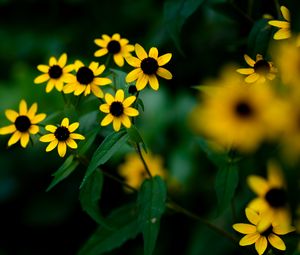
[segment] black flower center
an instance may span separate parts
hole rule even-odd
[[[273,228],[271,224],[266,230],[261,233],[259,233],[263,236],[267,237],[273,232]]]
[[[115,102],[113,102],[110,106],[110,112],[113,116],[118,117],[122,115],[124,111],[124,108],[122,103],[117,101]]]
[[[29,128],[31,125],[30,119],[27,116],[21,115],[17,117],[14,124],[15,124],[16,129],[21,132],[26,132]]]
[[[115,40],[112,40],[108,43],[107,48],[109,52],[110,53],[115,54],[120,52],[121,48],[121,46],[119,42]]]
[[[266,74],[270,72],[270,64],[265,60],[261,60],[257,61],[254,65],[254,69],[256,73],[261,74]]]
[[[243,118],[248,118],[252,116],[253,114],[253,108],[248,104],[250,103],[243,101],[238,102],[235,106],[235,110],[234,108],[236,114],[240,117]]]
[[[281,188],[272,188],[266,193],[265,198],[267,202],[268,202],[270,206],[276,208],[283,207],[285,206],[287,202],[287,198],[285,190]]]
[[[80,84],[88,85],[89,84],[93,81],[94,77],[94,75],[92,71],[92,70],[87,67],[83,66],[84,67],[80,67],[76,74],[77,80]]]
[[[51,78],[56,79],[60,78],[63,72],[62,73],[62,68],[58,65],[54,65],[50,67],[48,73],[50,77]]]
[[[58,141],[65,141],[69,138],[70,134],[70,131],[68,130],[69,129],[63,126],[59,126],[61,127],[58,127],[54,133],[54,134]]]
[[[137,89],[135,85],[130,85],[128,89],[128,92],[133,95],[137,93]]]
[[[144,59],[143,59],[141,63],[141,68],[144,73],[149,75],[154,74],[155,74],[159,66],[158,65],[157,60],[153,59],[155,58],[149,57]]]

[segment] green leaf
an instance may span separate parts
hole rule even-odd
[[[99,255],[110,251],[124,244],[127,240],[135,238],[141,230],[140,226],[137,219],[137,209],[135,205],[126,205],[126,206],[119,208],[110,214],[107,219],[110,225],[115,227],[112,229],[108,229],[103,227],[99,227],[90,238],[84,245],[79,252],[78,255]]]
[[[145,109],[143,101],[139,98],[138,97],[137,104],[139,106],[140,106],[142,111],[144,112],[144,108]]]
[[[171,36],[176,46],[181,53],[183,53],[180,46],[180,41],[179,39],[181,30],[183,26],[186,21],[197,9],[204,1],[205,0],[169,0],[164,3],[164,21],[166,25],[167,29]]]
[[[114,153],[118,151],[122,145],[126,142],[128,138],[128,134],[125,130],[121,130],[121,131],[112,133],[106,137],[94,153],[91,160],[87,170],[80,187],[81,188],[86,180],[97,168],[99,166],[105,163],[112,157]]]
[[[217,213],[218,215],[222,213],[229,205],[231,203],[234,196],[235,191],[238,184],[239,177],[238,174],[238,169],[237,165],[231,162],[228,162],[227,164],[222,167],[219,168],[216,177],[215,184],[215,188],[218,200],[218,206]]]
[[[261,54],[264,56],[266,56],[268,49],[270,40],[272,39],[274,29],[272,26],[268,25],[268,19],[261,19],[257,21],[256,21],[250,32],[248,39],[248,53],[252,58],[256,58],[256,54]]]
[[[54,178],[48,187],[46,191],[48,191],[50,190],[56,185],[71,174],[76,168],[79,164],[79,163],[76,159],[74,162],[74,155],[70,155],[64,162],[61,166],[52,176],[54,176]]]
[[[101,171],[96,171],[91,175],[89,176],[80,191],[80,193],[79,197],[82,209],[93,219],[99,224],[101,224],[107,227],[108,227],[100,211],[99,202],[101,195],[103,183],[103,175]]]
[[[167,196],[167,189],[165,183],[159,176],[155,176],[154,178],[145,180],[139,192],[138,197],[139,216],[138,219],[140,226],[141,224],[143,234],[144,242],[144,255],[149,255],[153,254],[160,226],[160,219],[165,210],[165,204]]]
[[[111,77],[114,82],[117,89],[123,89],[123,90],[128,86],[126,82],[125,81],[126,75],[127,77],[127,73],[120,70],[115,69],[111,68],[110,69],[112,73]]]
[[[134,144],[142,144],[144,150],[147,154],[147,148],[139,132],[135,126],[134,125],[130,125],[132,126],[128,129],[127,130],[129,136],[129,140]]]
[[[86,135],[85,140],[81,141],[80,144],[80,145],[82,144],[83,145],[79,147],[78,152],[78,154],[83,155],[87,152],[92,145],[95,140],[97,135],[99,131],[99,129],[98,127],[92,130]]]

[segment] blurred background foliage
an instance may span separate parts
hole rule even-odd
[[[249,34],[257,21],[261,19],[263,14],[270,14],[274,17],[278,17],[275,1],[263,0],[226,1],[222,0],[191,1],[177,0],[168,1],[154,0],[116,0],[108,1],[86,0],[53,0],[49,1],[27,0],[0,0],[0,126],[8,124],[4,114],[5,109],[17,109],[19,101],[23,98],[30,104],[38,102],[39,112],[43,112],[50,116],[56,113],[60,116],[67,115],[74,117],[71,106],[64,107],[62,96],[56,91],[46,95],[43,85],[36,85],[32,82],[39,73],[36,68],[37,64],[47,63],[50,56],[58,56],[64,52],[68,54],[70,61],[80,59],[87,63],[93,60],[104,63],[104,58],[96,59],[92,56],[97,47],[92,40],[104,34],[119,33],[133,44],[138,43],[148,49],[153,46],[158,47],[160,54],[171,52],[173,57],[167,68],[173,73],[174,78],[170,81],[160,81],[160,89],[157,93],[149,89],[143,91],[141,97],[144,102],[145,110],[137,120],[137,125],[151,152],[163,156],[165,167],[176,181],[176,185],[170,187],[170,194],[178,203],[207,218],[214,218],[217,200],[214,188],[215,166],[199,146],[201,142],[191,131],[187,116],[197,101],[197,91],[191,87],[204,83],[207,78],[215,77],[225,63],[231,62],[243,64],[243,54],[249,51]],[[0,179],[0,255],[19,255],[75,254],[96,228],[96,223],[82,210],[78,199],[79,187],[85,168],[81,166],[69,177],[50,191],[45,191],[52,179],[52,175],[64,161],[54,153],[45,153],[45,146],[37,143],[25,150],[17,146],[6,148],[8,136],[0,136],[0,160],[1,164]],[[168,213],[161,221],[161,230],[154,254],[183,254],[188,255],[207,254],[243,254],[239,247],[200,224],[181,215]],[[265,162],[267,151],[262,151],[242,162],[242,168],[236,201],[237,219],[244,219],[243,208],[253,195],[245,185],[245,178],[249,173],[265,171]],[[113,208],[135,199],[135,194],[125,194],[121,185],[105,177],[101,205],[104,216],[108,214]],[[90,125],[97,126],[100,120],[97,101],[92,99],[84,105],[81,115],[92,113],[82,118],[91,121],[82,126],[82,130],[88,130]],[[141,235],[108,254],[142,254],[143,248]],[[124,148],[102,168],[117,176],[117,167],[122,162],[124,154],[132,150],[129,146]],[[231,226],[233,219],[227,209],[217,220],[218,225],[233,233]],[[186,1],[193,4],[187,12],[183,12],[182,17],[175,15]],[[97,136],[97,144],[102,141],[104,137]],[[123,69],[126,73],[130,68],[126,65]]]

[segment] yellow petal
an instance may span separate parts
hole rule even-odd
[[[107,93],[105,95],[105,100],[109,106],[110,105],[115,101],[113,100],[115,100],[113,96],[111,94]]]
[[[283,16],[287,21],[290,21],[290,13],[288,9],[289,8],[284,7],[286,6],[281,6],[280,9]]]
[[[135,50],[136,54],[140,60],[142,60],[148,57],[147,53],[146,52],[142,46],[138,44],[135,44]]]
[[[95,57],[100,57],[106,55],[108,53],[108,49],[104,48],[97,50],[94,54]]]
[[[63,126],[67,128],[68,128],[69,124],[69,119],[68,118],[64,118],[61,123],[61,126]]]
[[[138,109],[137,111],[135,108],[129,107],[124,109],[124,114],[128,115],[129,116],[135,116],[139,115]]]
[[[97,68],[94,70],[94,76],[97,76],[103,73],[106,67],[104,66],[106,65],[101,64],[103,65],[101,65]]]
[[[74,65],[72,64],[70,64],[66,66],[63,68],[63,73],[66,74],[74,70]]]
[[[94,40],[94,43],[99,46],[104,48],[105,47],[107,46],[107,42],[103,41],[105,40],[99,39],[98,38]]]
[[[101,126],[106,126],[110,124],[113,120],[114,118],[112,114],[109,114],[105,116],[101,122]]]
[[[6,114],[7,119],[14,123],[17,118],[19,115],[16,111],[12,110],[9,110],[9,109],[5,111],[5,116]]]
[[[286,250],[286,248],[285,244],[281,238],[276,235],[272,233],[268,236],[268,239],[271,245],[277,249],[282,250]]]
[[[130,65],[137,68],[141,66],[141,60],[137,58],[132,56],[129,56],[125,58],[126,62]]]
[[[46,114],[42,113],[40,114],[38,114],[34,116],[35,117],[31,119],[31,123],[34,124],[36,124],[42,121],[46,118]]]
[[[45,134],[47,135],[42,135],[44,136],[40,137],[39,141],[44,142],[50,142],[56,139],[55,135],[53,134]]]
[[[71,133],[70,136],[71,139],[83,140],[86,138],[82,135],[77,133]]]
[[[39,127],[36,125],[31,125],[29,129],[29,133],[33,134],[37,134],[39,131]]]
[[[157,60],[158,56],[158,49],[156,47],[152,47],[149,52],[149,57],[151,57]]]
[[[244,234],[251,234],[256,232],[256,227],[254,225],[242,223],[236,223],[238,224],[234,224],[233,227],[237,232]]]
[[[47,147],[46,148],[46,152],[52,151],[58,144],[58,140],[56,139],[52,141],[51,141]]]
[[[102,106],[101,104],[99,108],[100,110],[101,111],[105,113],[109,113],[110,111],[110,106],[107,104],[102,104]]]
[[[113,33],[112,39],[118,41],[120,40],[120,34],[119,33],[115,33],[114,35]]]
[[[63,53],[60,57],[58,61],[58,65],[61,67],[64,67],[66,65],[67,59],[67,54],[65,53]]]
[[[122,89],[118,89],[115,95],[115,101],[123,102],[124,100],[124,91]]]
[[[74,64],[75,66],[76,71],[78,71],[80,67],[84,67],[85,66],[82,61],[78,60],[76,60]]]
[[[18,142],[21,137],[21,135],[22,133],[18,131],[16,131],[10,138],[8,142],[8,146],[10,146]]]
[[[53,79],[49,80],[46,86],[46,93],[47,93],[51,92],[55,85],[54,81],[52,80]]]
[[[16,131],[16,128],[14,124],[0,128],[0,135],[3,135],[10,134]]]
[[[267,173],[268,171],[268,180],[270,184],[271,188],[272,187],[282,188],[284,185],[284,179],[283,174],[279,166],[273,161],[269,161],[268,164]]]
[[[104,94],[102,90],[97,86],[91,86],[91,89],[94,95],[99,98],[103,98],[104,96]]]
[[[264,236],[260,236],[260,237],[255,243],[255,248],[259,255],[262,255],[265,251],[267,247],[268,243],[266,237]]]
[[[94,77],[93,83],[101,86],[107,85],[112,83],[112,81],[108,78],[96,77],[95,79]]]
[[[139,76],[138,81],[137,79],[136,86],[137,90],[139,90],[139,91],[143,89],[144,89],[148,82],[148,75],[142,74],[143,75]]]
[[[163,55],[159,57],[158,57],[157,61],[159,66],[162,66],[166,64],[171,60],[172,56],[172,54],[170,53],[168,53]]]
[[[271,228],[271,222],[272,224],[274,214],[273,213],[272,211],[267,211],[263,213],[260,220],[257,225],[257,231],[261,233],[265,232],[270,226]]]
[[[143,73],[141,68],[137,68],[133,70],[127,74],[126,78],[126,82],[128,83],[133,82],[133,81],[138,79]]]
[[[269,206],[265,199],[261,197],[258,197],[251,200],[247,206],[248,207],[256,211],[264,211],[268,209],[269,207]]]
[[[49,66],[45,65],[38,65],[37,68],[38,70],[44,73],[48,73],[49,69]]]
[[[19,105],[19,111],[20,115],[27,115],[27,105],[25,101],[26,100],[21,100],[20,104]]]
[[[67,139],[66,143],[70,148],[75,149],[78,147],[76,142],[72,139]]]
[[[167,69],[160,67],[159,67],[156,73],[158,75],[163,78],[168,80],[172,79],[172,75]]]
[[[29,118],[29,119],[33,119],[35,114],[36,114],[37,110],[37,103],[34,103],[29,109],[27,115]]]
[[[28,132],[24,132],[26,133],[22,133],[20,141],[21,146],[24,148],[26,148],[26,147],[28,144],[30,137]]]
[[[288,225],[281,224],[281,225],[274,226],[273,228],[273,232],[276,234],[280,235],[284,235],[292,232],[296,230],[296,228],[292,226]]]
[[[109,42],[111,41],[111,37],[106,34],[103,34],[102,37],[104,40],[104,41]]]
[[[121,124],[121,119],[119,118],[114,118],[113,121],[113,127],[116,132],[118,132],[120,130]]]
[[[245,78],[245,82],[249,83],[253,83],[257,81],[259,79],[260,75],[256,73],[254,73]]]
[[[79,86],[75,87],[74,94],[76,96],[80,95],[81,94],[86,90],[87,86],[85,85],[77,85]]]
[[[291,37],[291,33],[290,29],[281,29],[275,33],[273,37],[275,40],[279,40],[286,39]]]
[[[88,68],[92,71],[95,76],[95,72],[99,66],[99,63],[94,61],[92,61],[89,66]]]
[[[75,131],[79,126],[79,122],[75,122],[71,124],[72,125],[69,125],[68,129],[70,133],[71,131],[71,133]]]
[[[244,58],[246,62],[249,66],[254,67],[255,63],[255,61],[246,54],[244,54]]]
[[[241,74],[248,75],[254,73],[254,69],[252,68],[239,68],[241,69],[237,69],[236,71]]]
[[[159,86],[159,85],[156,75],[149,75],[149,83],[152,89],[154,90],[158,90]]]
[[[283,28],[289,28],[290,26],[291,25],[287,22],[285,21],[281,21],[274,20],[270,21],[267,23],[269,24],[276,27]]]
[[[249,234],[245,236],[240,240],[239,245],[244,246],[250,245],[254,243],[259,239],[260,235],[260,234],[256,232],[257,233]]]
[[[131,124],[131,122],[128,116],[124,115],[121,117],[121,121],[123,125],[127,128],[130,128]]]
[[[57,127],[53,125],[46,125],[45,129],[50,132],[54,133],[56,131]]]
[[[58,91],[62,91],[63,90],[63,86],[64,84],[62,80],[60,79],[54,82],[55,87]]]
[[[119,53],[118,54],[114,54],[113,57],[115,63],[120,67],[124,66],[124,60],[123,56]]]
[[[58,153],[60,157],[64,157],[66,153],[67,147],[66,143],[64,142],[58,142],[58,146],[57,147]]]
[[[44,82],[50,79],[50,77],[48,73],[46,74],[44,74],[40,75],[34,79],[34,83],[37,84],[43,83]]]
[[[256,193],[256,194],[260,196],[264,196],[270,188],[270,187],[267,181],[263,178],[259,176],[254,175],[250,175],[247,179],[247,182],[251,190]]]
[[[50,56],[49,62],[49,66],[52,66],[57,64],[56,58],[52,56],[51,58]]]
[[[248,208],[245,209],[246,216],[250,223],[255,224],[253,225],[257,225],[260,220],[260,217],[257,212],[252,209]]]
[[[135,96],[131,96],[127,98],[123,101],[123,105],[125,109],[126,108],[130,106],[136,99],[136,97]]]

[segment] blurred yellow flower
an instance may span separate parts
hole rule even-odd
[[[136,85],[137,90],[141,90],[145,88],[149,81],[151,89],[158,90],[159,86],[159,81],[158,83],[157,75],[163,78],[168,80],[172,79],[172,74],[166,69],[162,67],[166,64],[171,60],[172,54],[168,53],[158,57],[158,51],[156,47],[151,48],[148,54],[140,44],[135,44],[135,51],[137,57],[132,56],[125,58],[129,65],[130,65],[136,68],[134,70],[127,74],[126,78],[126,82],[129,83],[137,80]]]
[[[71,74],[70,73],[74,68],[73,64],[67,65],[66,66],[67,60],[67,54],[65,53],[60,56],[58,60],[54,57],[52,56],[49,61],[49,65],[38,65],[37,68],[40,71],[44,73],[35,78],[34,83],[39,84],[48,81],[46,87],[46,92],[48,93],[55,87],[58,91],[62,91],[64,84],[69,77],[70,79]]]
[[[103,98],[104,94],[100,87],[112,83],[111,79],[104,77],[97,77],[105,71],[105,65],[100,65],[96,62],[91,62],[88,67],[84,65],[81,61],[77,60],[74,65],[76,72],[76,76],[72,75],[68,78],[67,83],[62,91],[67,94],[74,92],[74,95],[77,96],[83,93],[86,96],[92,92],[96,97]]]
[[[238,232],[245,235],[239,242],[240,246],[246,246],[250,245],[255,244],[255,248],[258,254],[261,255],[265,252],[268,246],[268,243],[275,248],[282,251],[286,251],[286,246],[283,240],[278,235],[284,235],[289,233],[295,231],[295,228],[289,225],[280,224],[274,225],[272,222],[265,219],[263,214],[259,213],[254,210],[250,208],[245,209],[246,216],[248,220],[251,224],[243,223],[238,223],[233,225],[233,228]],[[268,222],[263,229],[259,229],[258,227],[261,221]]]
[[[263,58],[261,54],[257,54],[256,56],[256,60],[254,60],[247,55],[245,53],[244,58],[246,62],[251,68],[241,68],[237,69],[237,72],[241,74],[248,75],[245,79],[245,82],[249,83],[253,83],[257,81],[262,83],[266,81],[266,79],[271,80],[273,80],[276,76],[275,74],[278,70],[274,67],[272,62],[267,61]]]
[[[122,67],[124,64],[124,58],[125,58],[131,55],[130,52],[134,51],[134,46],[129,44],[128,40],[124,38],[121,38],[120,34],[116,33],[111,37],[105,34],[102,35],[102,39],[95,39],[94,41],[101,49],[97,50],[94,54],[95,57],[99,57],[103,56],[107,54],[112,54],[113,56],[114,61],[118,66]]]
[[[250,175],[247,180],[250,189],[258,196],[249,203],[247,207],[265,214],[270,218],[272,222],[278,222],[284,224],[291,224],[291,216],[290,211],[288,206],[287,195],[284,178],[282,171],[277,164],[273,161],[269,161],[267,171],[267,177],[266,179],[260,176],[254,175]]]
[[[276,27],[280,29],[275,33],[273,37],[275,40],[279,40],[286,39],[291,37],[290,22],[290,13],[288,9],[284,6],[281,6],[280,8],[282,15],[285,20],[285,21],[276,20],[272,20],[267,23],[271,25]]]
[[[125,156],[125,162],[118,167],[118,171],[120,176],[124,177],[126,183],[132,187],[139,189],[139,188],[144,180],[149,177],[139,156],[137,153],[130,153]],[[155,155],[148,153],[143,153],[143,156],[148,166],[152,176],[158,175],[164,179],[166,178],[167,174],[166,170],[163,167],[163,161],[161,157],[157,155]],[[126,191],[130,191],[128,188]]]
[[[0,128],[0,135],[12,134],[12,135],[8,142],[8,147],[16,143],[20,140],[20,145],[24,148],[27,146],[30,139],[30,134],[36,134],[39,132],[39,128],[38,123],[45,119],[46,115],[45,113],[36,114],[38,106],[35,102],[28,110],[26,100],[21,100],[19,107],[19,113],[13,110],[8,109],[4,112],[8,120],[14,124]]]

